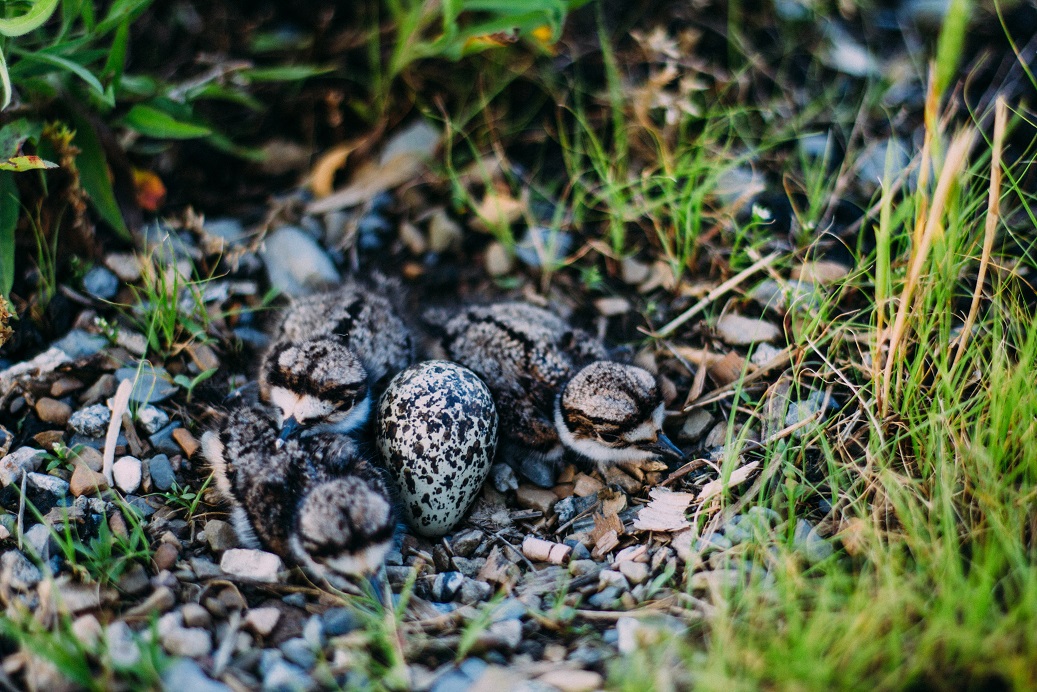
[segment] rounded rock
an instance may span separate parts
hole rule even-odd
[[[492,464],[498,437],[498,417],[489,389],[472,371],[456,364],[443,361],[429,361],[406,368],[391,381],[380,401],[376,431],[376,444],[399,489],[405,517],[415,531],[425,536],[436,537],[447,533],[463,516],[480,491]]]
[[[49,397],[45,397],[38,400],[35,407],[37,415],[43,422],[62,427],[66,425],[72,414],[72,409],[68,404]]]
[[[133,493],[139,488],[143,477],[142,466],[142,462],[134,457],[130,456],[123,456],[115,462],[112,468],[112,473],[116,486],[125,493]]]

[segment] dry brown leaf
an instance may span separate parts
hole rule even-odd
[[[727,354],[721,359],[708,366],[708,373],[712,380],[719,386],[726,386],[737,380],[741,376],[745,363],[744,359],[736,352],[732,351]]]
[[[355,140],[350,142],[345,142],[334,147],[320,156],[311,170],[309,180],[309,187],[317,199],[322,199],[332,194],[334,187],[334,178],[337,171],[344,167],[349,156],[362,144],[364,140]]]
[[[471,223],[472,227],[478,230],[486,232],[505,226],[509,226],[522,218],[526,210],[525,200],[513,198],[507,191],[502,191],[492,188],[488,188],[483,198],[473,210],[476,216]]]
[[[686,517],[686,512],[688,508],[695,499],[695,495],[691,493],[674,492],[664,488],[657,487],[650,490],[651,501],[639,511],[633,526],[636,531],[676,532],[692,528]]]
[[[354,176],[351,182],[345,187],[322,199],[318,199],[307,206],[307,213],[317,215],[354,206],[383,192],[394,188],[417,177],[424,168],[424,157],[414,152],[401,152],[383,164],[369,163],[364,165]]]
[[[699,502],[704,502],[709,499],[720,494],[724,489],[736,486],[745,481],[759,466],[759,461],[754,461],[746,464],[733,471],[725,484],[722,479],[714,480],[704,485],[699,493],[698,498]]]

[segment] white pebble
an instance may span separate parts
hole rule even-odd
[[[274,554],[260,550],[235,548],[227,550],[223,555],[220,562],[220,568],[226,573],[244,580],[267,583],[273,583],[277,581],[279,572],[284,570],[284,565],[280,557]]]
[[[112,468],[113,475],[116,486],[125,493],[129,494],[134,492],[139,488],[142,481],[142,462],[134,457],[130,456],[123,456],[115,462]]]

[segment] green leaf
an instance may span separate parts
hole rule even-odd
[[[311,77],[332,72],[335,68],[303,65],[291,65],[287,66],[264,68],[255,68],[242,70],[239,74],[253,82],[275,82],[302,81]]]
[[[0,171],[24,172],[29,170],[58,168],[58,165],[34,155],[24,155],[20,156],[14,156],[4,160],[0,160]]]
[[[0,111],[5,110],[11,101],[12,88],[6,62],[2,50],[0,50]]]
[[[115,34],[110,51],[101,74],[106,77],[110,77],[113,85],[118,86],[123,74],[128,47],[129,35],[129,20],[125,20],[119,26]]]
[[[36,0],[25,14],[17,17],[0,19],[0,34],[11,37],[23,35],[41,26],[53,13],[57,7],[59,0]]]
[[[74,74],[84,81],[99,97],[105,98],[105,89],[98,79],[87,69],[78,63],[58,55],[40,51],[36,52],[23,52],[19,51],[18,55],[24,61],[46,64],[58,67]]]
[[[6,159],[20,154],[24,144],[29,141],[38,142],[43,126],[38,122],[33,122],[22,118],[11,122],[0,129],[0,159]]]
[[[20,205],[19,193],[13,174],[9,172],[0,172],[0,291],[5,298],[9,297],[14,280],[15,231],[19,215]]]
[[[211,132],[210,128],[177,120],[165,112],[149,106],[139,104],[134,106],[124,118],[126,125],[140,133],[147,136],[162,139],[190,139],[208,136]]]
[[[100,217],[122,237],[129,240],[131,235],[126,225],[114,194],[108,171],[107,161],[100,140],[91,124],[85,117],[74,115],[71,120],[76,130],[73,144],[81,150],[75,161],[79,171],[81,185],[88,195],[91,205]]]

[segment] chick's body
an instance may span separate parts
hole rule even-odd
[[[443,326],[444,333],[439,344],[443,357],[468,367],[482,378],[494,396],[501,425],[502,437],[549,458],[560,457],[561,449],[554,421],[556,396],[578,370],[591,362],[607,358],[607,351],[602,343],[585,332],[574,329],[553,313],[526,303],[509,302],[470,308],[455,316]]]
[[[265,549],[297,562],[314,576],[338,585],[348,576],[371,573],[379,567],[391,543],[395,526],[391,496],[381,472],[359,455],[353,441],[340,435],[322,434],[288,440],[282,447],[276,447],[278,428],[263,412],[241,407],[232,412],[221,430],[204,434],[202,441],[203,451],[214,469],[217,489],[232,506],[231,516],[238,538],[248,547]]]
[[[414,341],[409,328],[389,299],[375,290],[354,282],[349,282],[333,291],[300,298],[289,307],[275,335],[275,340],[299,343],[320,337],[335,336],[347,347],[355,353],[365,368],[370,384],[376,385],[408,366],[413,361]]]

